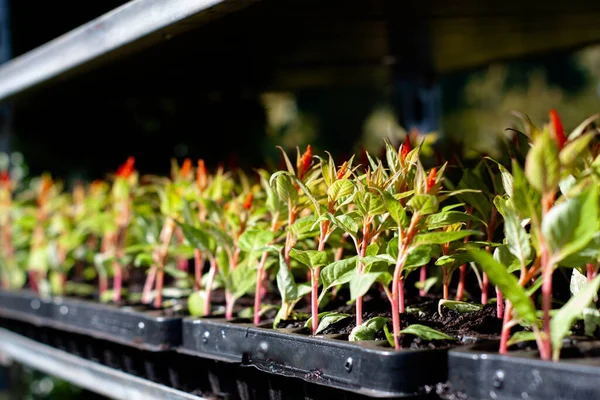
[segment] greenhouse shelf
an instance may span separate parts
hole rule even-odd
[[[259,0],[133,0],[43,45],[0,66],[0,102],[44,83],[84,68],[122,57],[135,51],[164,41],[179,33],[195,28],[205,23],[233,12]]]
[[[150,400],[154,399],[169,400],[203,400],[203,398],[179,391],[96,363],[72,355],[68,353],[31,340],[4,329],[0,329],[0,359],[7,359],[15,361],[70,382],[77,386],[90,390],[111,398],[121,400]]]

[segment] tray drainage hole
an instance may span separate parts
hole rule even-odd
[[[66,305],[62,305],[64,306],[61,306],[59,310],[62,315],[67,315],[69,311],[68,307]]]
[[[268,349],[268,344],[265,342],[260,342],[258,346],[257,353],[258,357],[263,359],[266,358],[267,353]]]
[[[353,361],[352,357],[348,357],[348,358],[345,363],[345,368],[348,373],[350,373],[352,370],[353,365]]]
[[[207,343],[209,339],[210,335],[210,332],[209,331],[205,331],[202,338],[203,343]]]
[[[505,374],[503,370],[497,370],[494,375],[493,380],[493,386],[496,388],[501,388],[503,385]]]
[[[41,302],[37,299],[33,299],[31,302],[31,308],[34,310],[38,310],[41,306]]]

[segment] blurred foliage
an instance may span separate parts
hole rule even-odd
[[[516,120],[511,113],[516,110],[524,112],[535,122],[546,120],[548,109],[555,108],[560,112],[565,128],[569,131],[587,116],[596,113],[600,110],[600,46],[593,46],[564,57],[560,61],[565,64],[559,69],[558,76],[550,78],[553,58],[537,64],[517,62],[491,65],[484,69],[470,74],[464,86],[458,91],[444,91],[446,96],[459,103],[455,109],[444,113],[443,127],[445,134],[464,143],[467,148],[486,152],[494,156],[498,156],[497,140],[505,128],[514,127]],[[582,80],[573,84],[574,80]]]
[[[101,400],[106,398],[97,394],[76,387],[67,382],[18,364],[13,364],[8,370],[8,376],[10,380],[8,389],[4,391],[0,390],[0,400],[84,400]]]

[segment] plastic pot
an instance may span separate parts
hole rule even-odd
[[[148,310],[143,307],[117,306],[70,298],[55,297],[52,301],[52,321],[49,325],[54,328],[87,335],[97,338],[123,344],[150,351],[160,351],[170,349],[181,344],[181,317],[169,317],[162,315],[162,311]]]
[[[183,324],[183,342],[178,351],[196,356],[254,367],[271,374],[299,378],[305,381],[375,397],[384,398],[409,397],[427,392],[425,387],[447,379],[447,349],[428,350],[394,350],[386,346],[386,341],[348,342],[346,335],[329,335],[313,337],[298,332],[302,330],[269,329],[267,324],[257,328],[253,324],[229,322],[221,319],[203,319],[185,318]]]
[[[36,293],[27,290],[11,291],[0,290],[0,315],[10,318],[21,320],[39,326],[43,326],[49,323],[52,317],[52,307],[50,299],[42,299]]]
[[[594,399],[599,397],[598,382],[600,378],[600,342],[584,341],[566,348],[559,362],[542,361],[537,351],[529,350],[515,350],[504,356],[497,353],[498,342],[489,342],[449,350],[448,357],[449,381],[455,398],[512,400],[535,399]]]

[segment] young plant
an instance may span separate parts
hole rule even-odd
[[[120,261],[125,255],[127,229],[131,220],[132,193],[137,182],[137,174],[134,169],[135,158],[129,157],[125,163],[117,170],[111,193],[111,202],[115,220],[115,224],[117,229],[116,233],[111,233],[105,238],[107,245],[112,251],[114,256],[112,265],[113,269],[113,301],[118,303],[121,299],[123,280],[123,266]]]
[[[575,257],[586,251],[598,229],[598,184],[587,178],[573,186],[564,185],[564,181],[576,167],[578,159],[587,149],[592,133],[584,134],[583,129],[576,129],[567,139],[555,113],[551,113],[551,124],[540,131],[532,125],[528,130],[533,145],[526,158],[524,172],[515,161],[512,166],[512,174],[502,170],[504,184],[508,199],[497,198],[495,202],[497,209],[504,216],[505,222],[506,247],[515,259],[520,270],[520,276],[518,280],[508,272],[512,261],[499,262],[490,257],[472,250],[478,262],[508,297],[502,332],[500,352],[505,353],[514,315],[533,328],[541,357],[545,360],[557,359],[559,340],[565,335],[573,321],[571,317],[551,320],[552,276],[556,267],[570,258]],[[533,305],[528,297],[538,288],[533,286],[527,293],[524,288],[539,275],[542,291],[542,330],[538,328]],[[579,306],[586,306],[590,299],[583,294],[578,300],[569,301],[562,315],[568,315]],[[531,224],[529,234],[523,228],[525,220]],[[499,254],[497,258],[506,259]],[[562,191],[562,197],[556,197]],[[529,266],[530,258],[534,262]]]

